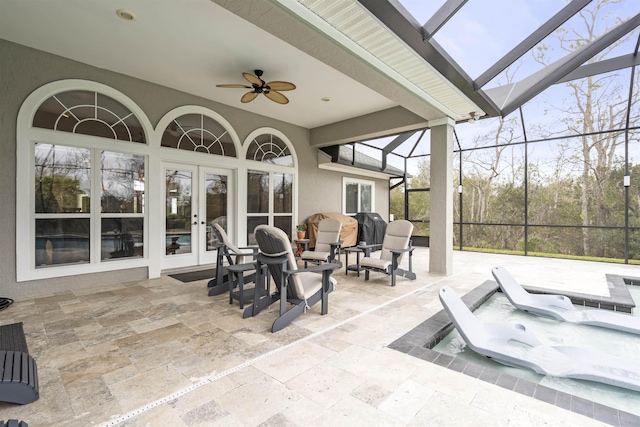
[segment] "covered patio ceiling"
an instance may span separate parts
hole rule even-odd
[[[550,66],[533,69],[525,65],[509,76],[505,71],[541,45],[554,30],[571,22],[592,0],[575,0],[568,2],[511,1],[437,0],[428,9],[423,2],[408,0],[191,0],[187,2],[127,0],[118,2],[75,0],[40,1],[4,0],[0,5],[0,38],[89,64],[173,88],[227,105],[311,129],[311,145],[321,147],[427,129],[430,121],[448,117],[458,122],[479,118],[505,116],[555,82],[592,73],[601,73],[638,64],[637,45],[616,50],[604,63],[584,65],[591,57],[640,26],[640,2],[620,2],[627,17],[614,28],[599,28],[597,40],[558,57]],[[295,82],[297,89],[287,93],[291,103],[281,106],[261,96],[249,103],[239,102],[244,90],[217,88],[218,83],[246,83],[240,73],[264,69],[264,79]],[[452,32],[468,32],[471,25],[479,35],[469,37],[467,58],[478,39],[485,40],[482,64],[465,63],[465,49],[450,42]],[[530,35],[520,40],[503,32],[518,26],[526,28]],[[118,8],[131,12],[135,19],[126,22],[115,13]],[[488,25],[502,41],[485,39]],[[394,139],[384,150],[391,152],[400,145]],[[545,8],[544,18],[530,11]],[[505,16],[512,7],[518,7],[518,13]],[[496,18],[505,28],[495,26]]]

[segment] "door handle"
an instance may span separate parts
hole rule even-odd
[[[193,225],[197,225],[198,224],[196,220],[195,222],[194,220]]]

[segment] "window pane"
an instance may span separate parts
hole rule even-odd
[[[523,182],[524,160],[524,145],[520,144],[467,151],[463,153],[463,222],[470,222],[524,224],[524,186]]]
[[[367,184],[361,184],[360,187],[361,194],[360,205],[360,212],[372,212],[372,186]]]
[[[629,93],[630,71],[623,70],[568,82],[551,86],[530,101],[523,105],[523,113],[526,127],[527,135],[529,141],[561,136],[567,136],[619,129],[625,125]]]
[[[286,233],[290,240],[292,239],[291,233],[292,227],[292,216],[276,216],[274,219],[274,226],[282,230]]]
[[[524,253],[524,226],[505,226],[483,225],[463,225],[463,247],[466,249],[482,249],[499,250],[520,253]]]
[[[633,93],[636,95],[632,100],[631,110],[630,115],[630,127],[640,126],[640,102],[637,102],[637,95],[640,91],[640,67],[637,67],[635,72]]]
[[[538,255],[559,254],[624,259],[624,229],[606,229],[575,227],[530,227],[528,235],[528,250]]]
[[[215,155],[234,157],[236,156],[235,146],[231,137],[225,128],[215,120],[207,116],[199,114],[186,114],[175,119],[168,125],[163,134],[160,146]]]
[[[404,186],[402,185],[390,190],[390,198],[389,213],[397,220],[405,218],[404,209]]]
[[[206,182],[206,213],[207,235],[207,250],[210,251],[216,250],[218,242],[217,233],[213,233],[213,224],[220,224],[227,231],[227,196],[228,192],[227,181],[227,176],[207,173],[205,178]]]
[[[247,208],[247,213],[269,213],[269,175],[267,172],[253,171],[248,171]]]
[[[101,221],[101,228],[102,232],[101,239],[101,260],[125,258],[138,257],[143,257],[143,218],[103,218]]]
[[[261,216],[257,217],[247,217],[247,239],[248,245],[257,245],[257,242],[254,236],[254,229],[259,225],[268,225],[268,216]]]
[[[422,156],[407,159],[407,171],[411,176],[409,183],[409,188],[430,188],[430,163],[431,159],[430,156]]]
[[[144,213],[144,190],[145,168],[144,156],[129,154],[110,152],[102,152],[102,165],[101,174],[102,186],[101,209],[103,213]]]
[[[354,214],[358,213],[358,191],[359,187],[357,183],[346,183],[345,188],[345,202],[346,214]]]
[[[35,236],[36,240],[35,249],[35,257],[36,267],[74,263],[88,263],[90,260],[90,218],[74,218],[72,219],[36,219],[36,225]]]
[[[408,191],[408,200],[409,220],[414,221],[430,221],[430,191]]]
[[[629,260],[640,260],[640,229],[630,229],[629,234]]]
[[[191,217],[192,213],[191,206],[192,174],[188,171],[166,170],[166,220],[166,255],[172,255],[186,253],[191,253]]]
[[[629,132],[629,173],[630,177],[629,198],[629,224],[632,226],[640,226],[640,130],[638,130]],[[640,253],[640,246],[638,250]]]
[[[461,222],[461,195],[459,191],[461,190],[460,169],[461,151],[455,151],[453,157],[453,183],[454,187],[453,196],[453,204],[454,222]],[[460,244],[458,240],[456,240],[456,244]]]
[[[412,236],[430,236],[430,223],[426,222],[426,223],[419,222],[417,223],[413,223],[414,227],[413,231],[412,232]],[[416,244],[415,241],[414,244]]]
[[[624,190],[622,186],[624,171],[624,134],[616,131],[548,142],[531,143],[529,172],[530,178],[530,209],[529,216],[531,224],[562,224],[607,226],[612,225],[624,225]]]
[[[85,149],[37,143],[35,147],[35,213],[90,213],[90,151]]]
[[[274,183],[274,213],[292,213],[292,205],[293,193],[292,188],[293,174],[273,173]]]
[[[107,96],[91,91],[74,90],[56,94],[42,103],[34,117],[33,126],[48,129],[141,143],[145,143],[145,137],[142,126],[136,116],[126,107],[119,102]]]
[[[254,139],[249,146],[247,150],[246,159],[251,160],[270,163],[285,166],[293,166],[293,159],[289,149],[284,141],[272,134],[262,134]]]
[[[230,157],[236,157],[236,151],[234,142],[229,133],[222,125],[212,118],[206,116],[202,116],[202,125],[203,129],[198,132],[202,139],[201,142],[202,146],[195,151],[206,152],[218,155]]]
[[[580,195],[581,163],[572,160],[579,150],[578,141],[573,139],[567,139],[558,141],[544,141],[529,144],[528,164],[528,189],[529,193],[528,202],[528,220],[530,224],[577,225],[582,225]]]

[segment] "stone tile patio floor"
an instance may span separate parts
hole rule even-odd
[[[597,421],[386,347],[442,308],[436,293],[445,283],[462,295],[491,278],[490,267],[503,264],[524,285],[608,295],[605,273],[640,277],[639,266],[465,252],[454,252],[454,275],[446,277],[428,273],[428,248],[416,248],[414,259],[417,281],[399,279],[396,288],[389,287],[389,277],[375,273],[369,282],[341,269],[334,272],[339,287],[330,295],[329,314],[321,317],[319,303],[275,335],[268,330],[275,317],[276,306],[251,319],[242,319],[238,304],[228,305],[228,294],[207,298],[206,280],[184,283],[169,277],[56,294],[37,298],[17,300],[10,308],[0,313],[0,325],[23,321],[29,348],[39,367],[40,400],[25,406],[0,403],[0,419],[20,419],[32,426],[157,426],[308,426],[541,425],[604,425]]]

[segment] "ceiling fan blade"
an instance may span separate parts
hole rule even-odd
[[[258,77],[252,74],[248,73],[242,73],[243,77],[252,84],[259,85],[257,86],[261,86],[263,85],[263,81]]]
[[[274,101],[281,104],[286,104],[289,102],[288,98],[284,95],[274,90],[270,90],[272,91],[267,91],[263,92],[265,96],[273,101]]]
[[[242,96],[241,101],[243,103],[247,103],[253,101],[258,95],[258,93],[256,92],[248,92]]]
[[[273,81],[266,84],[273,90],[280,91],[285,91],[292,90],[296,89],[296,87],[293,83],[282,81]]]
[[[240,84],[218,84],[220,85],[216,85],[216,87],[227,88],[247,88],[251,89],[252,87]]]

